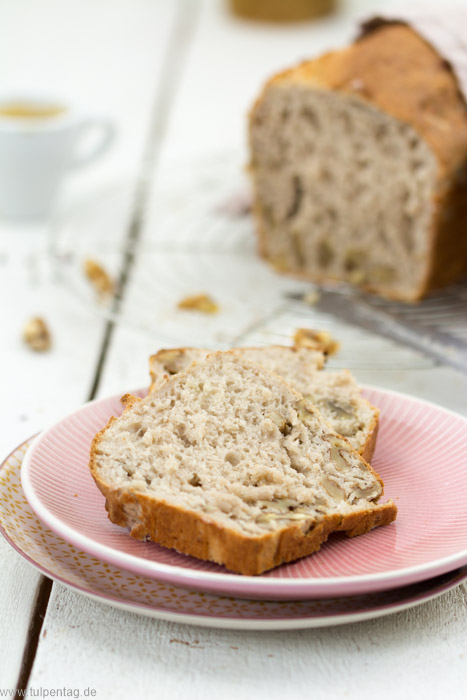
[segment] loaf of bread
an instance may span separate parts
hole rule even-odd
[[[259,348],[238,348],[229,352],[253,362],[281,376],[296,390],[315,405],[336,432],[347,438],[351,444],[368,462],[371,458],[375,448],[378,424],[379,411],[363,398],[354,378],[348,370],[336,371],[320,371],[323,365],[323,354],[309,349],[277,346]],[[199,362],[208,356],[210,350],[195,348],[164,349],[150,357],[151,391],[157,388],[171,376],[186,369],[194,362]]]
[[[279,270],[321,282],[343,281],[388,298],[410,302],[418,300],[431,290],[453,283],[467,274],[467,116],[466,103],[452,65],[408,23],[369,21],[362,36],[348,48],[330,53],[278,74],[267,83],[252,110],[250,121],[251,168],[260,253]],[[451,45],[462,55],[460,38],[452,36]],[[450,37],[447,30],[437,32],[447,41]],[[464,65],[467,51],[463,48]]]
[[[341,530],[352,536],[362,534],[379,525],[385,525],[395,520],[397,509],[393,503],[377,504],[384,490],[380,478],[345,439],[335,433],[312,405],[278,376],[229,352],[212,355],[173,377],[144,399],[126,398],[127,410],[118,418],[113,418],[94,439],[91,450],[90,468],[97,485],[104,495],[110,521],[129,528],[133,537],[151,540],[194,557],[219,563],[240,574],[254,575],[317,551],[332,531]]]

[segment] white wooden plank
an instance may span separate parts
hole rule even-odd
[[[95,167],[70,180],[67,197],[71,204],[81,192],[99,185],[119,172],[126,173],[139,167],[143,152],[155,93],[175,11],[174,4],[161,0],[108,0],[98,3],[75,0],[65,3],[51,0],[35,3],[21,1],[1,4],[0,79],[3,94],[23,89],[62,95],[110,114],[119,127],[119,137],[112,152]],[[0,451],[4,456],[22,440],[79,406],[88,397],[101,345],[104,323],[82,307],[52,281],[49,268],[42,258],[48,234],[43,226],[19,226],[3,221],[0,225],[0,294],[3,300],[0,334],[0,384],[2,391],[0,418],[6,429],[0,434]],[[38,579],[36,572],[1,540],[0,545],[2,564],[2,595],[0,599],[0,688],[11,686],[17,679]],[[33,353],[23,346],[20,336],[22,324],[31,315],[43,315],[50,324],[54,342],[52,352],[42,355]]]
[[[423,697],[434,700],[445,695],[459,700],[465,696],[465,679],[467,671],[467,639],[465,633],[467,621],[466,590],[463,586],[432,602],[410,611],[375,620],[333,628],[286,632],[240,632],[198,628],[162,622],[117,611],[79,596],[58,585],[45,624],[43,636],[31,681],[31,687],[95,688],[99,697],[121,699],[130,697],[185,698],[192,700],[253,700],[263,696],[273,700],[301,697],[325,700],[344,697],[350,700],[362,700],[377,697],[381,700],[404,700],[409,697]]]
[[[44,233],[38,228],[14,231],[3,228],[0,245],[4,260],[0,280],[0,293],[5,301],[2,305],[2,324],[0,348],[0,384],[2,388],[0,415],[2,425],[9,427],[0,434],[0,448],[3,457],[22,441],[76,407],[86,399],[98,351],[102,329],[102,322],[88,315],[75,304],[67,304],[47,278],[47,271],[35,256],[42,245]],[[2,538],[0,542],[0,556],[2,560],[2,594],[0,601],[1,634],[0,639],[0,656],[8,659],[8,664],[0,664],[0,687],[16,683],[29,624],[32,603],[35,596],[38,577],[33,568],[12,551]],[[32,315],[45,316],[53,335],[53,347],[50,352],[42,354],[31,352],[21,341],[22,324]],[[13,615],[16,624],[8,624]]]
[[[0,689],[14,688],[17,681],[24,649],[27,639],[32,613],[41,576],[33,567],[29,565],[11,548],[2,540],[0,546],[2,593],[0,601],[0,651],[1,655],[0,670]]]

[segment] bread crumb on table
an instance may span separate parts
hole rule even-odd
[[[197,311],[198,312],[208,314],[216,314],[219,310],[219,306],[209,295],[202,293],[185,297],[178,302],[177,308],[181,310]]]
[[[318,302],[320,298],[320,294],[318,290],[313,290],[304,295],[303,300],[303,302],[311,306],[315,306]]]
[[[340,348],[340,343],[333,339],[330,333],[326,331],[303,328],[298,328],[295,332],[293,338],[293,342],[296,347],[304,347],[320,351],[329,356],[336,354]]]
[[[31,350],[38,352],[43,352],[48,351],[51,347],[51,335],[45,320],[39,317],[33,317],[24,325],[22,333],[23,341],[28,345]]]
[[[86,277],[92,284],[100,299],[104,299],[109,297],[114,294],[115,286],[114,281],[100,263],[93,259],[89,258],[84,260],[84,272]]]

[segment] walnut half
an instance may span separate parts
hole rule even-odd
[[[326,331],[322,331],[304,328],[299,328],[294,332],[293,341],[295,347],[302,347],[311,349],[322,352],[326,355],[333,355],[340,349],[340,344]]]
[[[180,300],[177,305],[178,309],[183,310],[195,311],[207,314],[214,314],[219,311],[219,307],[209,295],[201,293],[192,296],[188,296]]]
[[[115,288],[115,283],[107,272],[100,263],[93,259],[89,258],[84,260],[84,274],[91,283],[100,299],[102,300],[113,295]]]
[[[51,337],[50,332],[46,323],[41,317],[34,317],[27,322],[23,328],[23,333],[22,333],[24,342],[33,350],[37,352],[44,352],[49,350],[51,346]]]

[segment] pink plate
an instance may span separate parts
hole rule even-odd
[[[111,415],[119,415],[122,409],[118,397],[96,401],[86,405],[39,436],[28,451],[22,467],[22,486],[30,505],[42,521],[63,539],[91,555],[135,574],[198,590],[264,599],[300,599],[361,594],[406,585],[442,574],[467,564],[467,420],[435,405],[408,396],[374,388],[367,388],[364,395],[381,410],[380,429],[373,465],[385,481],[385,495],[394,499],[400,509],[396,523],[356,538],[334,535],[320,552],[291,564],[282,566],[259,577],[245,577],[230,573],[218,565],[194,559],[154,544],[139,542],[129,537],[126,531],[108,522],[103,499],[88,471],[89,448],[92,437],[107,421]]]
[[[370,619],[407,609],[433,599],[467,580],[467,567],[460,568],[437,577],[389,591],[377,592],[356,596],[298,601],[262,601],[211,595],[178,587],[157,580],[136,575],[108,564],[87,554],[60,538],[42,524],[32,510],[21,489],[20,468],[28,443],[19,447],[8,457],[0,468],[0,532],[16,551],[43,573],[81,593],[118,608],[166,620],[195,625],[247,630],[281,630],[329,626]]]

